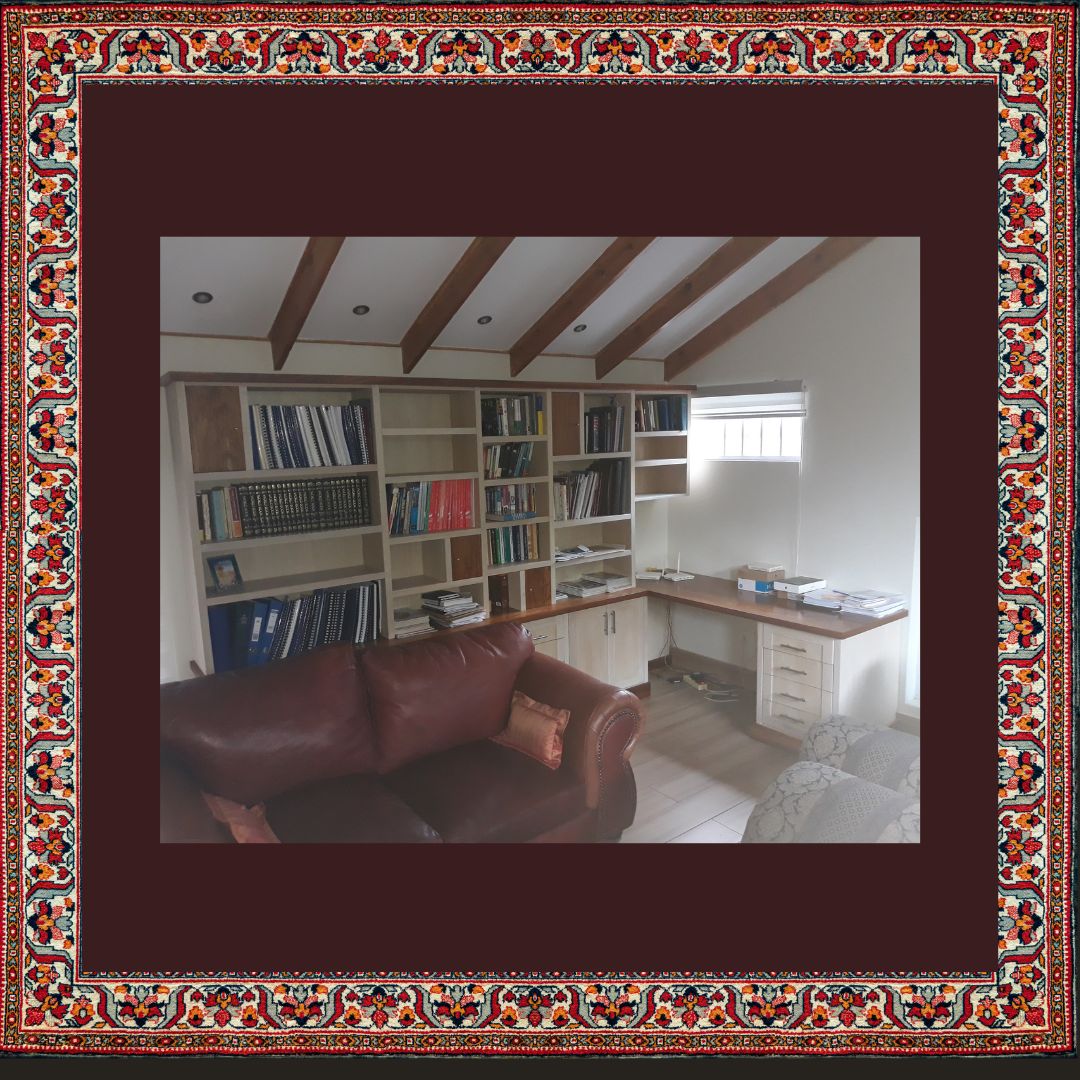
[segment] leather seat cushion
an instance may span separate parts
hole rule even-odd
[[[374,730],[359,677],[357,657],[351,642],[322,648],[292,659],[164,685],[160,692],[161,746],[193,775],[202,789],[248,806],[262,802],[298,785],[326,777],[374,772],[377,760]]]
[[[386,784],[438,832],[445,842],[476,842],[507,843],[526,842],[585,812],[585,785],[567,768],[552,770],[514,750],[485,740],[453,748],[411,763],[382,778]]]
[[[415,759],[496,734],[506,727],[515,680],[535,648],[529,635],[519,624],[505,623],[483,627],[475,631],[442,635],[389,648],[371,648],[361,651],[361,670],[378,739],[379,756],[378,773],[387,774]]]
[[[439,834],[375,776],[359,774],[306,784],[266,802],[266,819],[281,843],[438,843]]]

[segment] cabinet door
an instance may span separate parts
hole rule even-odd
[[[568,614],[569,664],[604,682],[609,682],[609,608],[605,606]]]
[[[621,688],[627,688],[648,682],[648,663],[646,653],[647,598],[641,597],[610,605],[611,616],[609,620],[609,683]]]

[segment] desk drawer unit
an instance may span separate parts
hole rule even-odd
[[[766,677],[764,688],[764,697],[779,704],[789,705],[816,716],[823,715],[823,701],[827,699],[831,705],[831,694],[824,693],[820,688],[775,677]]]
[[[815,713],[806,712],[789,704],[775,700],[764,701],[760,714],[759,723],[792,738],[801,740],[810,728],[820,717]]]
[[[560,615],[542,619],[533,620],[522,624],[532,638],[537,652],[566,662],[568,652],[567,629],[567,615]]]
[[[766,648],[763,652],[765,674],[769,677],[775,677],[823,689],[832,685],[832,666],[815,659],[810,659],[799,655]]]

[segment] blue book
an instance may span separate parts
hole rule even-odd
[[[252,456],[253,468],[257,470],[263,468],[259,455],[256,425],[256,420],[254,411],[254,407],[249,407],[249,429],[251,441]]]
[[[250,631],[247,648],[246,666],[256,665],[259,648],[259,642],[268,612],[268,606],[267,601],[253,601],[252,608]]]
[[[232,628],[229,609],[225,604],[209,608],[208,614],[213,663],[215,674],[233,669]]]
[[[274,444],[281,461],[281,467],[288,468],[295,467],[291,454],[284,418],[282,406],[272,405],[270,409],[273,431]]]
[[[267,612],[258,643],[258,648],[254,663],[260,665],[268,662],[276,633],[280,623],[280,618],[283,607],[283,601],[276,599],[271,599],[268,604]]]

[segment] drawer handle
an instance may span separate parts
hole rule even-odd
[[[785,719],[801,725],[803,722],[800,720],[787,714],[776,712],[778,713],[774,713],[774,717]]]
[[[798,674],[804,676],[809,674],[805,671],[782,665],[778,666],[777,670]]]
[[[791,645],[784,643],[778,643],[779,647],[782,648],[801,653],[806,653],[807,649],[803,647],[799,647]]]
[[[784,697],[796,701],[804,702],[807,700],[804,698],[795,696],[785,692],[779,692],[778,696]]]

